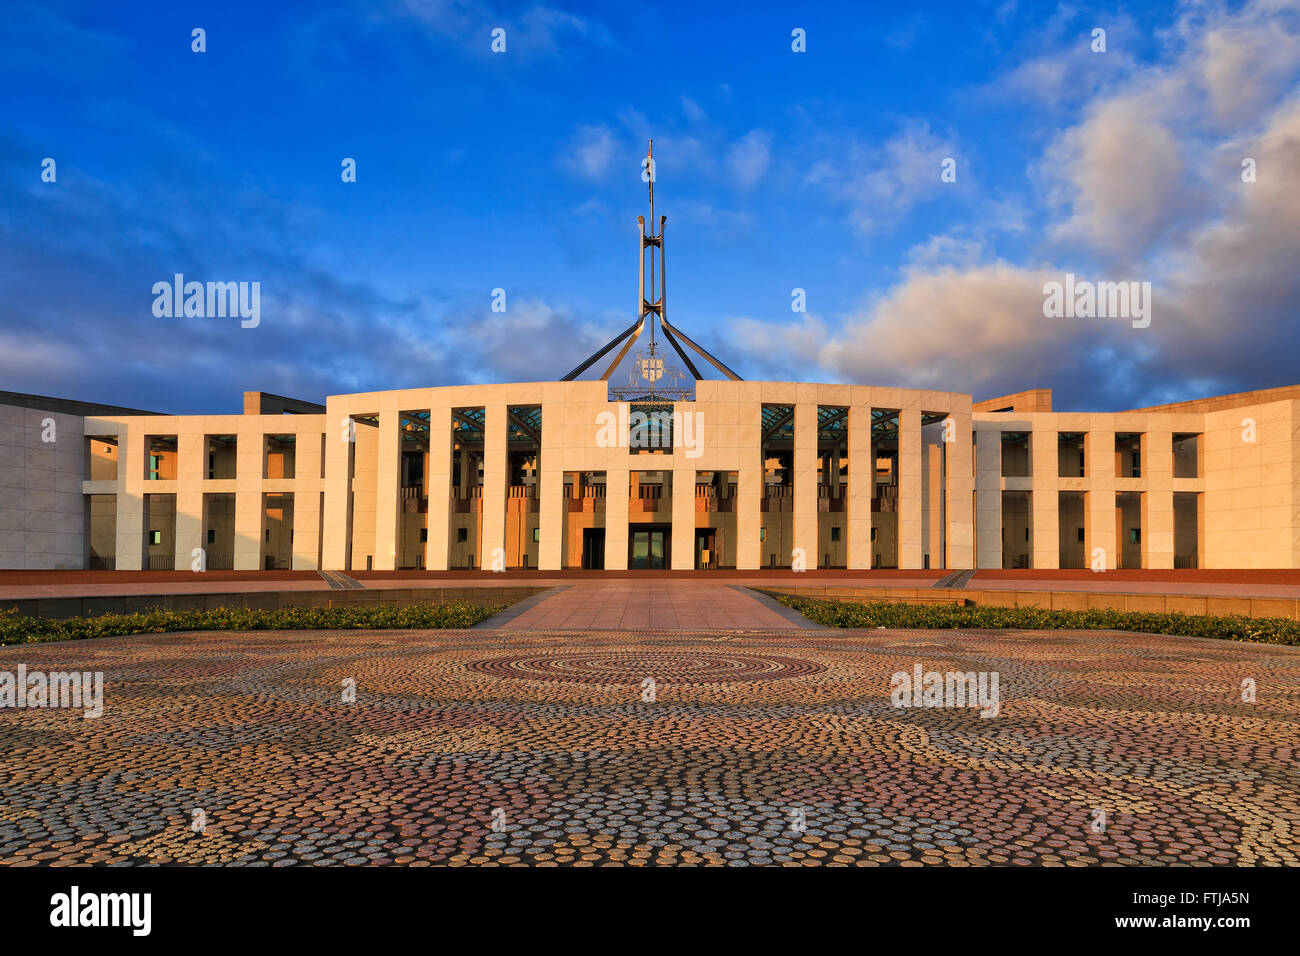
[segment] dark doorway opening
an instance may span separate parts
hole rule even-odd
[[[696,528],[694,552],[695,556],[695,569],[710,569],[718,566],[718,557],[715,546],[716,538],[716,529],[712,528]]]
[[[666,558],[669,553],[671,533],[669,526],[659,527],[639,528],[629,533],[629,569],[664,569],[666,565]]]
[[[604,569],[605,565],[604,555],[605,549],[605,529],[601,528],[583,528],[582,559],[581,565],[583,569]]]

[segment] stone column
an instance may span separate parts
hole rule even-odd
[[[900,569],[920,569],[922,565],[922,520],[921,458],[922,452],[921,414],[919,409],[902,409],[899,413],[899,436],[898,565]]]
[[[451,480],[451,408],[447,404],[430,409],[427,532],[425,567],[431,570],[446,570],[448,566]]]
[[[970,569],[975,567],[974,486],[974,455],[972,445],[972,418],[970,410],[950,412],[952,442],[945,443],[947,539],[947,566],[952,569]]]
[[[851,569],[871,569],[873,555],[871,536],[872,518],[871,506],[875,480],[875,469],[871,446],[871,405],[859,403],[850,406],[848,416],[848,489],[846,506],[847,518],[847,566]]]
[[[376,570],[396,570],[401,476],[401,414],[397,409],[380,412],[378,438],[374,566]]]
[[[933,569],[944,568],[946,559],[944,544],[946,525],[944,520],[945,484],[944,471],[945,467],[944,444],[940,436],[937,441],[932,441],[925,446],[926,478],[926,493],[924,521],[926,533],[923,555],[929,555],[929,567]]]
[[[1145,432],[1142,439],[1141,460],[1141,478],[1146,490],[1141,497],[1141,547],[1143,568],[1172,569],[1174,565],[1173,456],[1172,432]]]
[[[629,526],[628,521],[629,499],[629,468],[606,468],[605,568],[611,570],[626,570],[628,563],[628,546]]]
[[[263,515],[262,481],[265,463],[265,430],[260,429],[253,435],[240,434],[236,451],[235,534],[233,554],[233,569],[238,570],[258,570],[262,569]]]
[[[762,523],[763,466],[761,452],[762,433],[761,402],[752,399],[741,401],[738,405],[737,446],[745,455],[739,462],[737,481],[736,558],[737,569],[758,569],[761,564],[760,530]]]
[[[1031,566],[1036,569],[1058,569],[1060,562],[1059,513],[1059,436],[1054,416],[1033,415],[1030,442],[1030,472],[1033,480],[1030,505],[1032,549]]]
[[[670,568],[674,570],[688,570],[694,568],[695,510],[695,469],[689,461],[685,466],[675,465],[672,472],[672,531]]]
[[[494,557],[497,562],[495,566],[504,568],[505,558],[505,514],[507,489],[507,406],[503,404],[485,406],[484,479],[483,489],[482,538],[480,545],[480,569],[491,570],[494,566]]]
[[[542,405],[542,438],[539,456],[540,471],[538,487],[540,544],[538,554],[538,565],[540,570],[561,570],[563,563],[563,550],[565,527],[564,473],[561,447],[564,426],[556,406]]]
[[[975,530],[977,569],[999,569],[1003,567],[1002,532],[1001,423],[987,424],[977,423],[978,437],[974,451],[975,464],[976,526]]]
[[[1098,430],[1091,428],[1085,438],[1085,475],[1088,489],[1085,507],[1085,564],[1090,568],[1094,567],[1094,551],[1100,549],[1104,554],[1104,570],[1114,570],[1118,567],[1116,516],[1115,434],[1113,430]]]
[[[202,434],[180,434],[178,438],[174,555],[174,569],[191,571],[194,561],[193,549],[204,548],[206,561],[206,542],[203,535],[203,502],[202,481],[206,473],[206,436]]]
[[[818,476],[817,472],[818,404],[814,401],[797,401],[794,407],[793,433],[794,437],[793,466],[794,476],[793,499],[793,530],[794,548],[803,552],[806,569],[813,570],[818,566]],[[793,561],[792,554],[778,555],[778,562],[788,565]]]
[[[342,405],[328,400],[325,421],[325,478],[323,483],[324,511],[322,558],[323,570],[343,570],[348,567],[350,545],[348,515],[351,487],[350,470],[355,448],[354,429],[349,427],[349,415]]]

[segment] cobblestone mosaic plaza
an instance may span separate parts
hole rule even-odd
[[[676,635],[536,634],[519,637],[479,631],[161,635],[0,649],[0,668],[103,671],[105,714],[96,720],[68,710],[0,710],[0,862],[7,864],[526,864],[881,865],[1296,864],[1300,856],[1300,649],[1106,632],[783,632]],[[1001,704],[996,718],[969,708],[894,708],[890,700],[891,674],[925,670],[999,673]],[[1243,701],[1243,681],[1254,681],[1256,701]]]

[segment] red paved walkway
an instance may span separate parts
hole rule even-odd
[[[434,571],[345,572],[370,589],[407,588],[597,585],[655,585],[724,587],[731,585],[766,587],[817,586],[928,588],[948,572],[940,570],[821,570],[799,573],[783,570],[661,571]],[[315,571],[262,571],[193,573],[189,571],[118,572],[0,570],[0,601],[39,598],[198,593],[222,593],[329,589],[329,584]],[[1084,591],[1273,598],[1300,598],[1300,570],[1217,571],[1213,570],[1117,570],[1099,574],[1077,570],[1005,571],[981,569],[966,585],[970,589]]]
[[[502,629],[629,630],[663,629],[684,630],[707,629],[791,629],[791,621],[752,595],[728,586],[706,585],[683,587],[676,583],[651,583],[620,582],[605,584],[577,584],[549,596],[501,625]]]

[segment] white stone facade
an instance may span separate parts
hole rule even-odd
[[[806,567],[993,568],[1123,567],[1300,568],[1300,392],[1287,388],[1142,411],[1096,414],[1050,412],[1042,399],[981,402],[961,393],[825,384],[730,381],[698,381],[694,400],[674,403],[673,411],[694,417],[693,445],[643,454],[600,438],[602,422],[627,420],[601,380],[461,386],[330,396],[324,414],[161,415],[78,415],[0,404],[0,568],[80,568],[92,563],[125,571],[157,566],[190,569],[201,551],[210,567],[356,570],[522,567],[552,570],[578,566],[599,539],[602,567],[620,570],[636,559],[637,532],[658,533],[668,568],[789,566],[801,553]],[[510,464],[520,408],[540,409],[540,447],[520,470]],[[764,406],[789,410],[780,483],[776,485],[765,443]],[[458,459],[452,451],[460,409],[480,415],[480,446]],[[839,419],[839,445],[828,453],[822,424]],[[91,439],[115,443],[116,464],[93,463],[102,450]],[[888,453],[872,422],[890,424]],[[58,438],[42,441],[43,424],[52,419]]]

